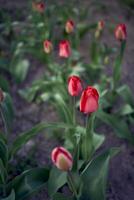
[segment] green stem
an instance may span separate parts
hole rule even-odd
[[[84,146],[85,144],[85,159],[88,160],[90,159],[93,152],[94,147],[93,146],[93,130],[94,126],[95,114],[93,113],[89,116],[87,116],[86,121],[86,129],[85,140],[84,144],[85,142]]]
[[[78,142],[77,140],[77,156],[76,154],[77,158],[77,162],[76,167],[78,174],[79,172],[79,163],[80,149],[80,137]]]
[[[6,136],[8,136],[8,130],[5,118],[3,114],[2,108],[0,104],[0,112],[2,119],[3,123]]]
[[[114,66],[113,73],[113,77],[112,90],[115,91],[118,84],[120,80],[121,76],[121,67],[123,58],[126,45],[126,41],[122,41],[121,44],[120,48],[120,52],[115,61]]]
[[[77,191],[75,187],[75,186],[72,174],[69,170],[68,172],[68,178],[70,186],[72,190],[72,191],[74,194],[77,200],[78,200],[78,196]]]
[[[6,197],[6,184],[3,184],[3,197]]]
[[[73,123],[75,127],[76,123],[76,108],[75,110],[76,99],[74,95],[73,97]]]

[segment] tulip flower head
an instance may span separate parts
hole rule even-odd
[[[77,76],[70,76],[68,79],[68,91],[71,96],[77,96],[81,93],[82,89],[82,83],[81,79]]]
[[[53,46],[51,42],[52,41],[46,40],[43,42],[44,52],[48,54],[51,53],[51,52],[53,48]]]
[[[59,45],[59,56],[64,58],[68,58],[69,57],[71,53],[71,49],[70,44],[68,40],[62,40]]]
[[[102,31],[105,25],[104,21],[102,20],[101,19],[98,23],[98,28],[96,28],[100,31]]]
[[[89,86],[83,91],[80,101],[80,111],[84,113],[85,114],[89,114],[94,112],[97,111],[98,107],[98,103],[99,97],[98,91],[93,87]]]
[[[53,163],[55,164],[57,168],[64,171],[68,171],[71,170],[73,163],[72,155],[64,148],[62,147],[58,147],[54,148],[51,154],[51,158]]]
[[[3,102],[4,98],[4,94],[1,88],[0,89],[0,103]]]
[[[65,28],[66,33],[70,34],[71,33],[74,31],[74,22],[72,20],[68,20],[66,23]]]
[[[126,40],[127,35],[126,26],[125,24],[121,24],[117,25],[117,27],[115,29],[115,38],[120,41],[122,41]]]
[[[42,2],[33,2],[32,4],[33,10],[34,10],[40,13],[43,13],[45,8],[45,4]]]

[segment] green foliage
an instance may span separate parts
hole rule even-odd
[[[119,152],[119,148],[111,148],[96,156],[96,152],[101,146],[105,139],[104,135],[96,133],[94,129],[96,128],[95,114],[93,112],[88,118],[86,125],[82,125],[82,121],[75,111],[79,102],[70,100],[67,93],[67,80],[70,75],[77,75],[82,77],[86,83],[91,84],[96,86],[100,93],[100,107],[96,115],[99,122],[103,122],[112,127],[116,135],[120,138],[126,139],[132,144],[134,144],[134,138],[128,125],[134,121],[134,98],[129,87],[125,85],[119,85],[122,71],[122,64],[126,45],[126,41],[121,41],[118,49],[110,46],[107,40],[107,44],[101,40],[105,29],[113,29],[114,25],[110,25],[100,28],[97,21],[94,23],[88,19],[90,12],[90,8],[78,5],[76,8],[76,1],[70,1],[63,5],[58,2],[51,6],[47,6],[43,12],[39,12],[33,9],[29,12],[29,16],[22,22],[13,22],[10,16],[6,16],[4,12],[1,14],[0,27],[1,34],[0,39],[0,68],[2,72],[0,76],[0,87],[5,91],[4,98],[0,103],[0,108],[4,129],[0,136],[0,191],[2,200],[23,200],[28,199],[42,188],[47,187],[50,197],[54,200],[106,200],[107,177],[110,159]],[[65,172],[53,167],[50,170],[45,167],[30,169],[20,173],[15,177],[10,174],[10,164],[16,154],[27,142],[40,133],[43,133],[44,129],[51,129],[60,133],[60,137],[65,147],[71,152],[73,159],[73,168]],[[14,114],[12,100],[8,92],[10,93],[10,85],[8,80],[3,74],[11,77],[11,81],[19,84],[24,82],[31,67],[28,57],[32,57],[40,63],[44,65],[46,70],[42,69],[42,74],[40,78],[32,81],[31,86],[19,90],[19,94],[29,102],[41,103],[46,101],[53,105],[59,116],[60,122],[52,123],[43,122],[36,125],[29,130],[22,133],[9,145],[10,135]],[[57,48],[61,39],[68,40],[71,46],[71,57],[60,60],[56,58],[57,52]],[[89,60],[85,61],[84,56],[79,51],[82,39],[89,34],[90,35],[89,48],[90,49]],[[65,30],[65,23],[70,19],[74,19],[75,28],[72,33],[68,34]],[[45,53],[43,47],[43,41],[49,39],[52,43],[53,49],[50,54]],[[107,67],[111,67],[109,60],[112,54],[118,54],[113,57],[113,73],[109,78],[105,72]],[[105,11],[105,6],[95,1],[90,3],[98,9]],[[72,194],[66,196],[61,193],[61,189],[66,185]],[[120,107],[114,112],[114,106],[120,97],[123,101]],[[132,5],[131,0],[124,0],[127,4]],[[77,122],[80,122],[80,126]]]
[[[5,127],[6,135],[11,128],[13,120],[14,115],[13,106],[12,100],[9,94],[8,93],[4,93],[4,100],[1,102],[0,106],[1,114]]]
[[[98,116],[100,120],[101,120],[112,127],[115,131],[116,135],[121,138],[128,139],[130,143],[134,144],[134,138],[129,129],[127,123],[125,123],[125,121],[120,119],[116,114],[109,114],[102,111],[100,111],[97,116]]]
[[[67,172],[62,172],[56,168],[54,167],[53,167],[50,173],[50,175],[48,183],[48,192],[50,196],[53,196],[58,190],[59,189],[67,183]]]
[[[14,190],[12,190],[9,196],[5,198],[1,199],[4,200],[15,200],[15,194]]]
[[[82,194],[80,198],[80,200],[85,200],[83,199],[90,200],[88,199],[96,200],[100,199],[101,200],[105,200],[106,198],[105,194],[107,181],[108,170],[110,158],[117,154],[119,151],[119,149],[110,149],[99,155],[88,164],[84,170],[81,175],[83,183]]]
[[[15,192],[15,196],[17,200],[21,200],[29,198],[31,195],[39,190],[43,187],[44,187],[47,181],[48,181],[49,175],[49,170],[45,168],[34,168],[36,169],[31,169],[24,172],[20,175],[13,179],[7,186],[7,190],[12,190],[13,188]]]
[[[53,198],[53,200],[74,200],[74,198],[72,197],[66,196],[60,193],[56,193]]]

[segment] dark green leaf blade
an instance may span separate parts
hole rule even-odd
[[[50,196],[53,196],[58,190],[60,188],[67,182],[67,173],[65,172],[63,172],[54,167],[52,170],[51,170],[49,179],[48,184],[48,192]]]
[[[14,190],[12,190],[9,196],[5,198],[4,198],[0,200],[15,200],[15,194]]]
[[[113,148],[108,150],[107,150],[103,153],[100,155],[99,155],[88,164],[84,170],[81,176],[83,183],[82,195],[80,199],[81,200],[101,200],[105,200],[105,195],[107,180],[108,170],[110,158],[111,158],[119,152],[119,148]]]
[[[48,181],[49,175],[49,170],[45,168],[33,168],[35,169],[31,169],[24,172],[20,175],[13,179],[8,185],[8,190],[14,189],[16,195],[16,199],[19,200],[24,200],[28,198],[32,195],[38,191],[43,187],[44,187],[47,181]]]
[[[9,131],[12,125],[14,114],[14,112],[12,100],[9,94],[8,93],[4,93],[4,100],[1,104],[0,106],[1,108],[1,112],[3,119],[4,122],[6,126],[7,132]]]
[[[74,200],[74,198],[73,197],[69,197],[64,195],[60,193],[56,193],[53,197],[53,200]]]
[[[102,111],[100,111],[97,113],[97,117],[105,123],[109,125],[114,129],[117,136],[124,139],[128,139],[130,143],[134,144],[134,137],[131,133],[127,125],[124,120],[123,120],[119,117],[114,114],[109,114]]]
[[[38,134],[43,130],[46,128],[52,128],[57,129],[61,128],[62,129],[71,128],[72,126],[62,123],[41,123],[37,125],[30,130],[24,133],[20,134],[20,136],[18,136],[18,138],[14,141],[10,151],[11,153],[11,155],[13,155],[27,142],[32,138]]]

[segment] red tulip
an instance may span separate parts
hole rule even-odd
[[[121,41],[126,40],[127,34],[126,29],[126,25],[124,24],[120,24],[116,26],[118,27],[115,28],[115,36],[117,40]]]
[[[94,88],[90,86],[89,86],[83,91],[80,101],[80,111],[86,114],[88,114],[94,112],[98,109],[98,104],[99,96],[98,91]]]
[[[44,52],[48,54],[51,53],[51,52],[53,48],[53,46],[51,42],[52,41],[46,40],[43,42],[44,50]]]
[[[68,20],[66,23],[65,28],[65,30],[68,34],[73,32],[74,30],[74,22],[72,20]]]
[[[104,27],[105,24],[103,20],[100,20],[98,23],[98,30],[102,31]]]
[[[70,76],[68,79],[68,91],[71,96],[77,96],[81,93],[82,89],[82,83],[79,77],[77,76]]]
[[[51,158],[53,162],[56,166],[58,169],[65,171],[71,170],[73,162],[72,156],[65,148],[61,147],[57,147],[55,148],[54,148],[51,154]]]
[[[71,52],[70,44],[68,40],[62,40],[59,45],[59,56],[64,58],[68,58],[70,56]]]
[[[33,9],[38,12],[41,13],[43,13],[45,8],[45,4],[42,2],[33,2],[32,5]]]

